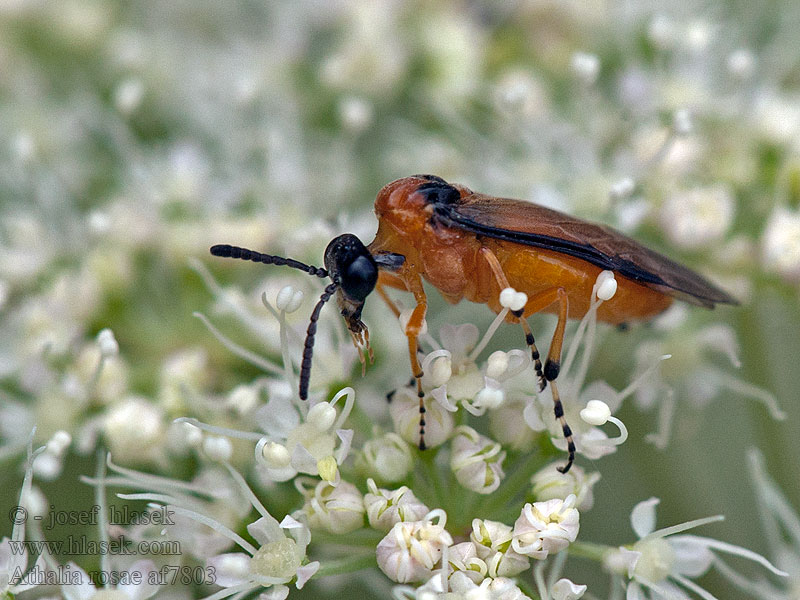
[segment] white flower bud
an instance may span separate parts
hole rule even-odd
[[[142,80],[137,78],[129,78],[118,84],[114,90],[113,97],[114,104],[117,110],[122,114],[127,116],[133,113],[141,104],[144,94],[145,89]]]
[[[407,523],[403,522],[397,523],[379,543],[376,550],[376,555],[379,568],[393,581],[403,583],[426,580],[432,576],[434,568],[441,558],[443,549],[453,544],[452,536],[444,529],[444,511],[432,511],[432,513],[439,513],[443,516],[436,525],[430,519]]]
[[[456,592],[469,585],[468,581],[462,581],[465,579],[474,584],[478,584],[486,578],[488,572],[488,568],[486,564],[478,555],[478,549],[473,541],[459,543],[448,548],[447,560],[452,570],[449,583],[452,591]]]
[[[762,262],[765,268],[778,274],[792,282],[800,281],[800,212],[777,208],[768,220],[762,238]]]
[[[580,411],[580,416],[583,421],[594,426],[599,426],[606,423],[611,415],[611,411],[608,405],[602,401],[598,400],[591,400],[587,402],[586,407]]]
[[[452,442],[450,466],[459,482],[463,487],[482,494],[489,494],[498,488],[503,477],[502,464],[506,455],[499,444],[479,434],[474,430],[466,426],[458,427],[457,433]]]
[[[409,445],[396,433],[390,432],[378,438],[369,440],[365,443],[356,461],[360,472],[386,482],[393,482],[401,480],[413,469],[414,460]]]
[[[435,359],[429,369],[425,369],[425,374],[427,377],[427,383],[432,387],[438,387],[447,383],[452,375],[452,360],[450,356],[442,356]]]
[[[648,38],[653,45],[662,50],[666,50],[673,46],[675,41],[676,31],[675,26],[671,19],[665,15],[661,14],[657,14],[652,19],[648,27]]]
[[[395,490],[379,489],[373,480],[369,478],[367,482],[370,490],[364,497],[364,504],[370,526],[375,529],[388,531],[397,523],[419,521],[431,510],[417,499],[413,492],[408,487],[403,486]]]
[[[181,430],[182,441],[185,447],[196,448],[200,446],[203,440],[203,431],[191,423],[187,423],[179,423]]]
[[[339,104],[338,109],[341,121],[345,128],[356,133],[364,130],[373,121],[373,107],[371,103],[364,99],[352,96],[343,99]]]
[[[392,419],[395,431],[408,443],[416,446],[419,442],[419,402],[415,393],[407,389],[402,389],[396,393],[390,405],[390,415]],[[432,448],[442,444],[449,438],[454,426],[452,413],[445,410],[438,401],[426,401],[425,426],[425,443],[428,448]]]
[[[306,422],[311,425],[320,432],[325,432],[329,430],[336,420],[337,414],[335,408],[326,402],[322,402],[313,406],[309,411],[306,418]]]
[[[162,412],[152,404],[144,399],[133,397],[118,403],[109,409],[104,419],[103,426],[104,433],[112,454],[116,461],[123,463],[133,463],[142,462],[152,459],[157,451],[161,446],[161,441],[165,432],[162,420]]]
[[[488,520],[474,519],[472,523],[472,531],[469,538],[475,545],[478,557],[482,559],[487,567],[487,575],[492,578],[499,577],[510,577],[526,571],[530,565],[529,558],[518,553],[511,548],[512,528],[502,523]]]
[[[613,272],[608,270],[603,270],[598,276],[596,281],[597,289],[596,294],[598,299],[604,301],[610,300],[616,293],[618,285]]]
[[[258,386],[254,385],[238,385],[229,393],[226,401],[227,405],[234,409],[240,415],[244,415],[249,413],[259,404],[259,393]]]
[[[287,467],[291,462],[291,457],[287,448],[283,445],[273,441],[265,443],[262,449],[262,455],[268,466],[274,469],[281,469]]]
[[[486,376],[496,380],[508,369],[509,363],[508,353],[502,351],[495,351],[487,358]]]
[[[588,86],[593,85],[596,81],[599,75],[600,69],[600,61],[597,55],[583,52],[577,52],[573,54],[571,61],[571,68],[574,74],[581,83]]]
[[[108,358],[116,356],[119,354],[119,347],[112,330],[108,328],[103,328],[98,334],[96,338],[97,343],[103,358]]]
[[[304,294],[302,290],[296,289],[289,285],[282,287],[278,294],[276,300],[276,307],[280,310],[290,314],[300,308],[304,298]]]
[[[513,288],[509,287],[504,289],[500,293],[499,300],[502,307],[507,308],[511,311],[517,311],[522,310],[527,302],[527,295],[523,292],[519,292]]]
[[[233,448],[231,442],[227,438],[219,436],[207,436],[203,441],[203,450],[206,455],[213,460],[222,462],[230,460],[233,452]]]
[[[476,409],[483,410],[490,409],[495,409],[501,405],[505,398],[505,394],[503,390],[489,387],[485,387],[479,391],[474,400],[473,405]]]
[[[558,469],[561,463],[555,462],[546,466],[532,476],[531,480],[533,495],[538,502],[554,499],[565,500],[571,493],[576,496],[576,509],[583,511],[591,509],[593,505],[593,486],[600,478],[600,474],[596,472],[587,475],[583,468],[577,465],[573,465],[569,472],[562,474]]]
[[[740,80],[748,80],[754,73],[756,65],[756,61],[755,57],[751,51],[747,49],[738,49],[731,53],[727,59],[727,69],[732,76]]]
[[[612,184],[610,191],[610,196],[616,200],[621,200],[629,197],[635,191],[635,182],[631,177],[626,177]]]
[[[568,579],[561,578],[552,586],[551,593],[553,600],[578,600],[582,598],[587,589],[587,585],[581,585],[575,584]]]
[[[675,111],[673,118],[673,129],[676,135],[684,136],[688,135],[692,132],[693,128],[692,116],[688,109],[680,109]]]
[[[340,481],[335,487],[326,481],[320,481],[311,492],[307,494],[306,501],[302,510],[309,518],[309,528],[321,528],[331,533],[340,534],[350,532],[363,527],[364,515],[364,508],[363,497],[354,485],[345,481]]]
[[[576,539],[579,528],[579,512],[573,507],[576,499],[574,495],[570,495],[566,500],[555,499],[531,504],[526,503],[513,529],[512,548],[520,554],[526,555],[536,559],[545,559],[551,553],[557,553],[565,548]]]
[[[61,473],[63,464],[60,458],[51,454],[45,452],[40,454],[33,459],[32,471],[37,479],[48,481],[56,479]]]
[[[53,435],[46,445],[46,452],[55,456],[58,457],[62,456],[71,443],[72,439],[70,434],[63,430],[59,430],[53,434]]]

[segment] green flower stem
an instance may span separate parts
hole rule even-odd
[[[573,542],[568,548],[568,552],[570,556],[585,558],[600,562],[602,561],[606,553],[614,549],[612,547],[589,542]]]
[[[532,475],[542,466],[538,460],[531,460],[529,455],[523,455],[516,462],[516,468],[501,484],[496,492],[486,497],[478,507],[478,511],[482,518],[487,518],[511,503],[514,498],[522,493],[527,493]]]
[[[322,561],[319,569],[313,578],[349,573],[369,568],[373,568],[377,566],[375,553],[371,552],[327,561]]]
[[[540,596],[536,592],[527,580],[521,578],[517,580],[517,585],[520,590],[526,595],[533,600],[540,600]]]

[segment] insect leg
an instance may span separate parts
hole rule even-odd
[[[568,456],[568,461],[566,465],[557,469],[561,472],[566,473],[574,462],[575,448],[571,430],[565,419],[563,408],[555,381],[559,373],[562,349],[568,310],[568,299],[566,291],[562,288],[551,288],[529,298],[524,309],[524,314],[531,314],[541,311],[555,302],[559,302],[558,321],[544,367],[544,377],[550,383],[554,406],[554,413],[562,428],[563,434],[567,442]]]
[[[419,411],[420,415],[419,428],[419,447],[421,451],[426,448],[424,440],[425,424],[425,417],[424,394],[421,381],[423,373],[418,357],[418,337],[423,325],[427,309],[427,298],[420,278],[416,277],[410,281],[409,289],[413,294],[417,303],[405,327],[405,333],[408,339],[409,355],[413,374],[416,381],[417,393],[419,400]]]
[[[512,313],[519,321],[523,329],[526,343],[530,350],[535,369],[536,374],[539,381],[539,392],[543,391],[546,385],[546,380],[543,373],[542,364],[540,358],[540,354],[536,345],[532,331],[527,321],[523,315],[524,309],[519,311],[513,311]],[[496,279],[501,290],[506,288],[511,287],[496,256],[490,249],[483,247],[480,251],[486,259]]]

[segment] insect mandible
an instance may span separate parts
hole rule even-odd
[[[380,190],[374,205],[379,227],[374,240],[366,247],[354,234],[342,234],[331,241],[325,251],[323,269],[290,259],[228,245],[216,245],[210,248],[212,255],[292,267],[331,281],[322,294],[311,315],[304,346],[299,385],[299,398],[307,400],[314,341],[321,308],[334,295],[363,361],[362,346],[370,353],[368,327],[360,320],[365,300],[374,289],[399,318],[400,311],[384,290],[387,286],[412,293],[416,304],[405,326],[411,369],[416,381],[420,415],[419,448],[424,450],[425,406],[421,380],[423,373],[418,357],[418,340],[428,307],[423,278],[436,288],[452,304],[464,299],[488,305],[496,314],[502,310],[499,298],[501,290],[511,287],[528,295],[524,308],[507,313],[506,321],[521,323],[542,391],[549,382],[554,403],[554,412],[567,441],[568,463],[558,469],[565,474],[574,462],[575,446],[556,386],[567,318],[581,318],[589,309],[592,287],[601,270],[614,271],[618,285],[616,294],[598,308],[598,319],[615,325],[649,319],[665,310],[675,298],[711,309],[718,303],[736,304],[734,298],[698,274],[609,227],[587,222],[526,201],[487,196],[433,175],[416,175],[391,182]],[[544,365],[525,317],[542,311],[555,312],[559,317]]]

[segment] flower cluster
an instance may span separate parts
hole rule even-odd
[[[762,600],[795,599],[800,583],[795,436],[800,265],[800,120],[796,50],[797,2],[778,0],[765,7],[700,2],[603,4],[525,0],[511,3],[358,1],[292,2],[13,0],[0,3],[0,391],[0,460],[7,498],[31,518],[12,519],[0,545],[0,597],[285,597],[301,587],[322,598],[362,586],[382,597],[432,599],[724,598],[739,593]],[[330,302],[317,320],[308,402],[297,393],[310,315],[321,292],[320,280],[294,270],[218,261],[207,248],[226,242],[321,266],[327,242],[346,230],[370,241],[376,226],[371,203],[382,184],[410,173],[434,173],[497,196],[516,197],[613,227],[687,265],[731,293],[741,304],[709,312],[680,301],[646,326],[631,322],[621,332],[600,323],[624,283],[628,253],[614,257],[615,272],[585,269],[587,297],[573,303],[556,387],[576,450],[576,462],[566,475],[564,426],[555,415],[553,384],[540,392],[531,353],[513,316],[530,300],[521,290],[502,289],[497,316],[483,306],[445,307],[434,289],[419,342],[426,451],[420,447],[421,405],[409,366],[405,327],[413,310],[411,295],[384,286],[400,320],[373,294],[363,308],[375,362],[366,364]],[[132,507],[142,519],[69,528],[68,534],[143,548],[176,543],[181,552],[168,556],[152,551],[110,557],[50,552],[63,530],[42,527],[44,517],[59,511],[81,503]],[[687,530],[715,523],[717,516],[656,529],[655,500],[668,510],[727,515],[737,528],[716,531],[723,538],[762,541],[769,557]],[[214,578],[171,585],[100,582],[98,571],[155,582],[164,568],[213,571]],[[539,313],[528,318],[543,362],[556,319]],[[757,503],[741,494],[741,465],[747,463]],[[672,294],[657,272],[641,283]],[[740,445],[755,435],[768,460]],[[632,505],[630,544],[618,544]],[[576,583],[573,557],[587,564]],[[174,516],[167,527],[155,517],[165,510]]]

